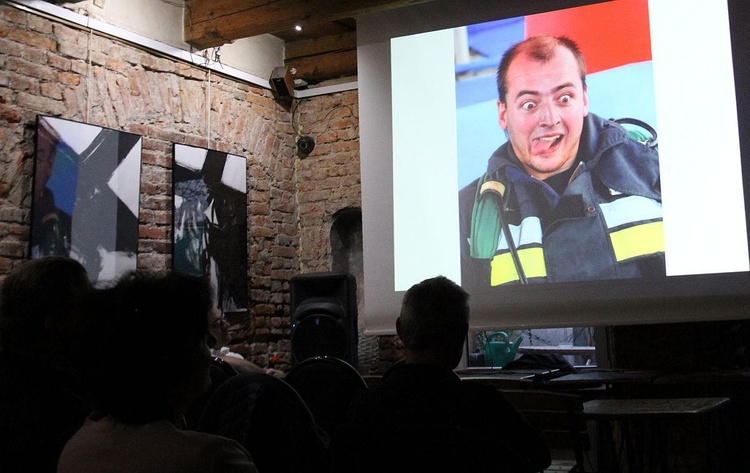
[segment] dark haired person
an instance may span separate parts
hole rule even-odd
[[[73,368],[76,364],[76,351],[83,346],[78,337],[83,330],[83,304],[90,287],[86,272],[82,265],[71,259],[58,256],[51,256],[28,261],[13,269],[3,282],[0,291],[0,469],[3,473],[24,472],[54,472],[60,452],[67,441],[82,424],[90,410]]]
[[[217,436],[182,429],[183,416],[193,401],[207,389],[209,381],[208,314],[212,307],[210,286],[206,280],[174,273],[152,274],[136,272],[125,276],[112,287],[98,291],[92,298],[91,312],[95,318],[99,349],[89,357],[91,362],[84,366],[88,386],[95,411],[63,449],[57,472],[92,472],[253,472],[257,471],[248,452],[236,442]]]
[[[499,126],[507,133],[508,142],[499,147],[489,159],[487,173],[460,191],[461,225],[462,277],[465,287],[486,287],[511,283],[545,282],[664,276],[664,243],[658,155],[644,133],[638,141],[620,125],[589,112],[584,58],[575,42],[565,37],[535,36],[515,45],[505,53],[497,70]]]
[[[332,444],[335,472],[418,472],[499,471],[515,473],[543,471],[550,463],[550,453],[536,428],[531,425],[500,392],[491,386],[462,382],[453,371],[460,361],[468,328],[469,314],[468,293],[444,276],[426,280],[410,288],[405,294],[396,328],[405,350],[405,359],[392,367],[377,385],[365,391],[352,402],[345,427],[333,434]]]

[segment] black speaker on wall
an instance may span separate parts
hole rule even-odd
[[[297,363],[318,356],[327,356],[341,359],[356,367],[358,363],[358,339],[356,281],[353,275],[346,273],[312,273],[293,276],[291,280],[291,304],[290,308],[292,329],[291,336],[292,353]]]
[[[269,80],[273,96],[277,100],[291,100],[294,93],[294,82],[291,74],[288,68],[283,66],[275,67]]]

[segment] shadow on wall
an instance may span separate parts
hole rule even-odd
[[[332,271],[352,274],[357,282],[357,303],[358,313],[362,314],[364,305],[363,263],[362,218],[361,208],[346,208],[336,213],[333,218],[333,223],[331,228],[330,239],[332,262]],[[377,336],[367,336],[363,334],[364,327],[363,322],[363,317],[359,317],[358,342],[359,369],[362,374],[369,374],[380,371],[377,367],[380,360],[380,344]]]
[[[358,312],[362,311],[364,298],[363,287],[363,254],[362,231],[362,214],[360,208],[348,208],[339,211],[334,215],[330,235],[330,240],[333,272],[348,273],[352,274],[357,282],[357,290]]]

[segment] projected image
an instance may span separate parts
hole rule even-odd
[[[607,25],[613,42],[604,43],[589,27],[601,11],[585,7],[470,26],[456,30],[456,84],[459,199],[462,285],[484,287],[517,284],[631,278],[661,278],[665,276],[665,250],[647,0],[628,0],[607,5],[619,11],[609,13],[621,21]]]
[[[473,328],[560,327],[687,320],[685,310],[642,310],[641,305],[708,295],[748,294],[750,267],[746,202],[749,183],[745,139],[748,91],[737,85],[746,83],[747,38],[743,34],[748,2],[700,0],[677,8],[673,2],[656,0],[573,1],[544,4],[469,1],[425,4],[417,15],[365,14],[359,29],[367,46],[358,49],[363,235],[367,329],[384,332],[393,326],[403,292],[417,282],[441,274],[461,284],[471,295]],[[568,37],[576,42],[586,63],[585,90],[579,69],[567,70],[557,95],[536,83],[518,85],[521,78],[531,79],[534,68],[519,76],[516,66],[540,63],[523,54],[510,63],[506,100],[499,105],[495,73],[502,56],[513,44],[541,34]],[[542,132],[522,117],[542,113],[551,124]],[[555,54],[543,66],[575,56],[569,48],[549,47]],[[577,7],[541,13],[553,4]],[[612,146],[600,147],[595,138],[612,139]],[[696,96],[695,84],[703,84],[709,93]],[[528,161],[537,154],[561,159]]]
[[[208,275],[216,292],[216,303],[223,313],[247,311],[247,208],[246,185],[246,158],[209,149],[174,144],[174,238],[173,261],[174,269],[180,273],[199,276]]]
[[[128,271],[136,269],[141,146],[142,136],[77,122],[50,117],[38,116],[32,211],[31,244],[31,258],[49,255],[69,256],[81,262],[92,282],[113,280]]]

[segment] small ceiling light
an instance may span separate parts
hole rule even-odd
[[[302,29],[303,29],[301,25],[298,24],[294,26],[295,31],[302,31]]]

